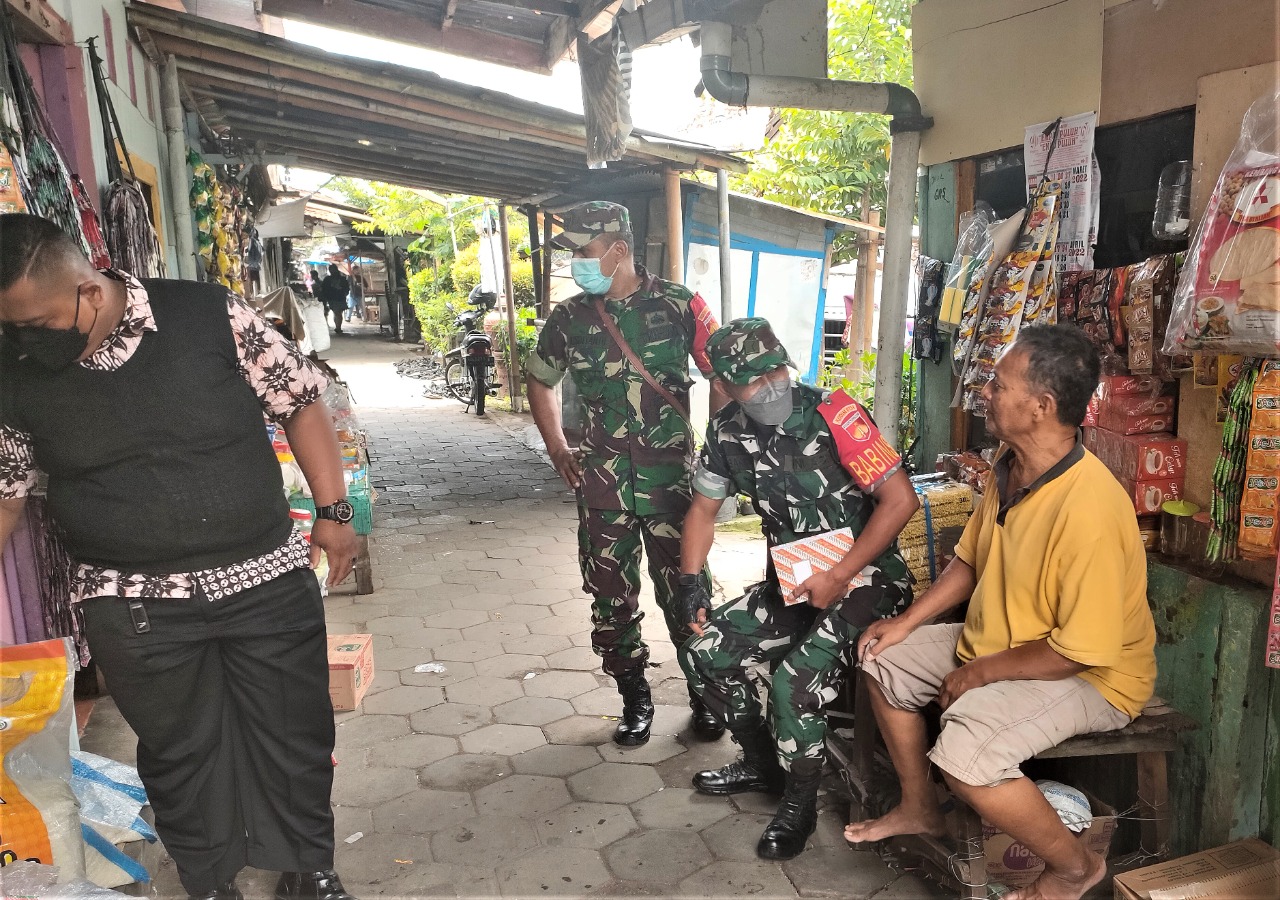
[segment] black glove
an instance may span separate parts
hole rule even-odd
[[[709,612],[711,608],[711,600],[710,593],[701,575],[683,574],[679,577],[676,599],[676,609],[679,615],[679,621],[686,624],[698,622],[698,610],[705,610]]]

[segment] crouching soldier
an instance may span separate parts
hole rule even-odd
[[[898,613],[911,598],[907,568],[895,545],[896,537],[920,505],[899,457],[881,436],[867,411],[842,391],[828,392],[794,381],[789,357],[765,319],[750,318],[733,321],[712,335],[706,348],[714,374],[732,400],[711,417],[682,537],[680,608],[696,635],[681,648],[680,663],[707,709],[722,720],[742,749],[740,758],[719,769],[698,773],[693,781],[699,792],[717,795],[785,789],[777,814],[761,836],[756,853],[765,859],[789,859],[799,854],[816,825],[816,802],[824,756],[825,721],[823,707],[836,697],[859,635],[872,621]],[[714,611],[700,574],[714,538],[714,517],[725,497],[745,493],[761,517],[768,548],[840,528],[850,528],[856,541],[842,561],[829,571],[813,574],[784,597],[771,558],[763,581]],[[748,670],[764,662],[774,665],[771,736]]]

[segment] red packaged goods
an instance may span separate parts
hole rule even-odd
[[[1096,393],[1090,400],[1087,406],[1086,411],[1085,418],[1082,424],[1086,427],[1095,427],[1098,423],[1098,413],[1100,405],[1100,401],[1099,397]]]
[[[1137,414],[1130,415],[1121,410],[1112,411],[1104,406],[1099,417],[1099,424],[1101,428],[1124,435],[1145,434],[1170,431],[1173,426],[1173,413],[1154,415]]]
[[[1103,375],[1100,380],[1098,391],[1099,396],[1105,401],[1117,395],[1145,395],[1152,396],[1172,390],[1172,383],[1168,383],[1153,375]]]
[[[1100,415],[1108,414],[1134,416],[1171,415],[1176,407],[1176,397],[1169,393],[1153,397],[1145,395],[1119,395],[1110,397],[1100,405]]]
[[[1182,478],[1187,451],[1187,442],[1166,433],[1125,435],[1098,429],[1095,438],[1096,449],[1095,454],[1117,477],[1133,481],[1141,481]]]
[[[1086,424],[1082,429],[1082,443],[1085,449],[1093,453],[1101,459],[1098,449],[1098,443],[1097,436],[1100,429],[1090,426]]]
[[[1162,504],[1170,500],[1182,499],[1183,479],[1179,478],[1162,479],[1138,482],[1123,478],[1119,480],[1133,501],[1137,515],[1142,516],[1159,514]]]

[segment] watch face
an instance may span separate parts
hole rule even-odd
[[[333,505],[333,509],[336,521],[342,524],[349,523],[354,517],[354,509],[351,503],[345,500],[341,500]]]

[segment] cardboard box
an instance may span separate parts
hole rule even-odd
[[[1280,852],[1259,839],[1246,839],[1214,849],[1120,874],[1113,881],[1114,900],[1183,900],[1190,897],[1199,900],[1273,900],[1280,895]]]
[[[1121,483],[1134,503],[1136,514],[1140,516],[1156,515],[1160,513],[1163,503],[1170,500],[1180,500],[1183,496],[1183,478],[1171,479],[1156,479],[1137,482],[1121,478]]]
[[[1044,861],[1019,842],[984,822],[983,827],[985,856],[988,878],[1011,887],[1020,887],[1032,883],[1044,869]],[[1085,792],[1094,813],[1092,824],[1078,835],[1078,839],[1084,842],[1089,850],[1106,860],[1119,817],[1114,808]]]
[[[1172,390],[1174,382],[1165,382],[1155,375],[1102,375],[1097,393],[1103,401],[1122,395],[1143,395],[1152,396]]]
[[[373,638],[371,634],[328,635],[329,692],[334,711],[342,712],[355,710],[374,679]]]
[[[850,528],[842,528],[772,547],[770,551],[784,599],[800,584],[817,572],[828,571],[840,562],[853,546],[854,540]],[[851,588],[865,583],[860,576],[855,576],[850,583]]]
[[[1176,407],[1176,397],[1171,393],[1153,396],[1145,395],[1121,395],[1113,396],[1100,403],[1100,417],[1109,414],[1113,416],[1164,416],[1172,414]]]
[[[1102,429],[1093,429],[1088,438],[1094,443],[1089,449],[1119,478],[1135,481],[1183,478],[1188,443],[1168,433],[1125,435]]]
[[[1124,407],[1109,407],[1104,404],[1099,412],[1098,425],[1103,429],[1125,435],[1170,432],[1173,426],[1174,415],[1172,411],[1161,414],[1127,413]]]

